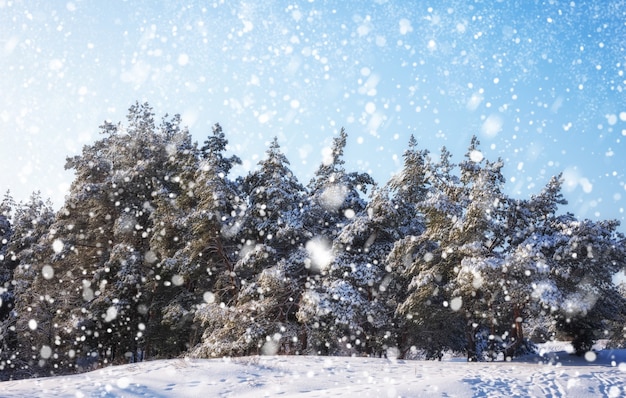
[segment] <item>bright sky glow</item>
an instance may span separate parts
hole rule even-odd
[[[0,0],[0,191],[10,189],[18,200],[25,200],[33,190],[40,190],[59,206],[73,176],[64,170],[65,156],[79,154],[82,146],[98,139],[98,127],[105,119],[124,122],[127,109],[136,100],[150,102],[159,118],[166,113],[180,113],[197,141],[203,142],[215,122],[221,123],[234,152],[246,162],[238,174],[248,171],[264,156],[266,145],[275,135],[301,181],[305,184],[324,157],[323,152],[342,125],[348,132],[347,169],[368,171],[382,185],[400,167],[410,134],[436,155],[443,144],[454,153],[453,161],[461,161],[473,134],[480,136],[482,154],[489,159],[504,159],[508,193],[520,198],[539,191],[551,176],[563,171],[566,179],[564,190],[572,211],[579,217],[624,219],[625,193],[626,87],[626,5],[621,1],[445,1],[419,2],[397,1],[234,1],[144,2],[24,1]]]

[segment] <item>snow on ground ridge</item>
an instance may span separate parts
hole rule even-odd
[[[473,397],[514,396],[536,396],[617,397],[626,395],[624,384],[626,376],[626,350],[604,350],[595,352],[594,362],[568,354],[564,345],[548,344],[542,347],[542,355],[532,355],[515,362],[467,363],[457,358],[444,361],[411,361],[355,357],[278,356],[213,359],[181,359],[163,360],[109,367],[78,375],[5,382],[1,384],[3,397],[44,396],[73,397],[138,397],[249,397],[272,396],[291,397],[338,396],[382,397],[440,396]]]

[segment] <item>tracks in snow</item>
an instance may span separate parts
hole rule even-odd
[[[516,363],[506,364],[501,364],[482,365],[480,369],[470,370],[462,380],[469,385],[473,393],[472,397],[491,397],[496,396],[519,397],[549,397],[558,398],[575,396],[576,397],[621,397],[626,395],[626,373],[616,368],[597,366],[563,367],[551,365],[527,364]]]

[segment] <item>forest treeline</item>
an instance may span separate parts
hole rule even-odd
[[[101,138],[65,163],[76,175],[62,208],[57,211],[37,193],[27,202],[15,203],[8,193],[0,205],[0,373],[3,379],[71,373],[109,364],[186,355],[201,358],[259,354],[326,355],[391,355],[406,358],[440,359],[444,352],[464,353],[470,361],[507,359],[532,350],[532,342],[554,338],[571,339],[579,355],[587,351],[597,339],[609,339],[614,346],[623,346],[626,305],[624,289],[613,282],[614,275],[626,266],[626,246],[617,221],[578,220],[573,214],[559,214],[558,207],[564,203],[560,176],[554,176],[540,192],[527,199],[510,198],[504,192],[503,162],[485,159],[474,136],[462,161],[455,164],[445,147],[436,160],[411,137],[405,152],[402,171],[380,186],[366,173],[345,171],[343,156],[347,135],[343,129],[332,141],[332,156],[321,163],[306,186],[295,177],[275,138],[256,169],[235,179],[230,172],[241,160],[227,153],[228,143],[220,126],[215,125],[203,145],[195,143],[177,115],[156,122],[151,106],[137,103],[131,107],[125,124],[103,123]]]

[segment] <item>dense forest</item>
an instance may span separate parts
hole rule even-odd
[[[242,161],[228,152],[228,142],[217,124],[202,145],[195,143],[177,115],[156,122],[150,105],[137,103],[130,108],[126,123],[103,123],[100,140],[84,147],[81,155],[67,159],[66,167],[76,173],[68,196],[58,212],[36,192],[27,202],[16,203],[8,192],[0,205],[0,376],[4,379],[72,373],[110,364],[186,355],[200,358],[264,354],[317,355],[390,355],[406,358],[440,359],[445,352],[464,353],[469,361],[505,360],[532,350],[534,342],[557,338],[571,340],[578,354],[583,354],[600,338],[617,347],[625,344],[626,297],[623,287],[613,283],[614,275],[626,267],[626,244],[616,221],[581,220],[558,209],[564,203],[560,176],[554,176],[540,192],[530,198],[516,199],[504,194],[503,162],[485,159],[474,136],[462,161],[455,163],[445,147],[435,159],[411,137],[405,152],[402,170],[382,186],[365,173],[345,171],[343,155],[348,136],[342,129],[333,140],[332,156],[320,163],[311,181],[304,185],[295,175],[275,138],[256,168],[244,176],[232,177],[232,169]]]

